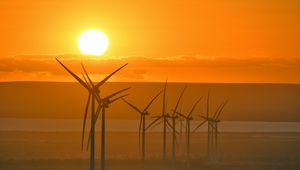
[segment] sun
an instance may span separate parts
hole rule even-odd
[[[108,39],[106,35],[102,32],[97,30],[90,30],[83,32],[78,39],[78,47],[80,50],[82,54],[99,56],[100,55],[104,53],[108,47]]]

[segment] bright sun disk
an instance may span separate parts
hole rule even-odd
[[[78,40],[78,48],[80,49],[81,53],[88,55],[99,55],[103,54],[106,50],[108,46],[108,39],[106,35],[102,32],[97,30],[88,30],[81,34]]]

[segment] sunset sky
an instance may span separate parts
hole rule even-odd
[[[263,83],[300,83],[300,0],[229,0],[225,1],[213,0],[197,0],[185,1],[165,0],[139,1],[129,0],[123,1],[74,0],[0,0],[0,17],[1,21],[0,32],[0,81],[74,81],[55,61],[55,56],[77,73],[81,73],[80,62],[84,63],[95,80],[99,80],[106,74],[125,63],[130,63],[123,71],[111,80],[116,81],[164,81],[167,75],[170,81],[181,82]],[[90,29],[98,29],[106,33],[109,39],[109,47],[106,53],[99,57],[86,57],[81,55],[77,45],[77,39],[82,32]]]

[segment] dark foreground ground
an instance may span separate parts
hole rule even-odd
[[[207,140],[205,132],[197,134],[193,134],[191,142],[191,152],[192,158],[189,169],[273,169],[300,169],[300,133],[222,133],[219,137],[219,151],[216,161],[212,162],[208,162],[206,158],[207,148]],[[53,132],[0,132],[0,170],[35,170],[39,169],[44,170],[82,170],[89,169],[89,164],[88,160],[89,156],[89,152],[81,152],[80,146],[80,133],[75,132],[69,133],[61,132],[57,133]],[[130,170],[140,169],[137,134],[133,133],[107,133],[107,140],[106,151],[107,159],[107,170],[127,169]],[[157,133],[149,133],[147,136],[146,154],[147,160],[145,165],[145,169],[153,169],[157,170],[164,169],[172,169],[172,165],[169,161],[165,167],[161,160],[161,134]],[[188,169],[186,162],[184,142],[183,137],[178,136],[178,140],[176,161],[176,169]],[[98,160],[99,158],[99,136],[97,136],[97,143],[96,154]],[[170,158],[170,151],[171,138],[168,138],[168,158]],[[96,163],[97,170],[99,168],[99,159]]]
[[[205,169],[214,170],[225,169],[258,170],[274,170],[278,169],[287,170],[298,170],[300,166],[300,162],[275,162],[271,160],[267,161],[261,161],[229,162],[222,162],[208,163],[202,160],[193,160],[188,168],[186,163],[182,161],[176,162],[176,169],[181,170],[188,169],[192,170]],[[0,164],[1,164],[0,168],[4,170],[34,170],[88,170],[88,160],[82,160],[73,159],[69,160],[29,160],[25,161],[23,160],[19,160],[1,161]],[[135,160],[108,160],[107,163],[106,169],[111,170],[137,170],[141,169],[140,162]],[[144,170],[163,170],[165,166],[161,161],[146,161]],[[172,165],[169,161],[165,169],[172,169]],[[96,169],[100,169],[99,165],[100,164],[96,163]]]

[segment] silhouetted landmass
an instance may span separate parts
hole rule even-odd
[[[174,107],[176,101],[182,88],[187,84],[187,89],[183,99],[183,111],[188,110],[199,96],[203,96],[204,100],[199,103],[199,107],[196,109],[195,114],[204,113],[205,108],[205,98],[209,88],[211,91],[211,110],[213,111],[217,105],[227,99],[231,99],[221,116],[221,120],[230,121],[300,121],[300,85],[296,84],[212,84],[190,83],[168,83],[167,105],[169,109]],[[33,118],[82,118],[88,94],[78,83],[54,82],[9,82],[5,83],[0,83],[0,117]],[[163,83],[135,83],[137,82],[127,83],[109,82],[103,86],[103,91],[100,93],[104,96],[116,90],[126,87],[133,87],[130,90],[131,95],[125,98],[129,101],[142,108],[146,105],[149,100],[163,88]],[[139,115],[132,110],[123,101],[118,101],[112,105],[108,110],[108,119],[138,119]],[[161,113],[161,104],[162,97],[160,96],[150,109],[150,113],[154,115]]]

